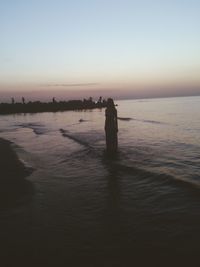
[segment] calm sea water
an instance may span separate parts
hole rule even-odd
[[[105,110],[80,111],[76,112],[70,111],[65,112],[1,116],[0,121],[0,136],[14,142],[14,147],[20,158],[26,165],[34,168],[34,172],[27,178],[32,184],[34,188],[34,192],[29,198],[25,198],[12,208],[3,210],[1,214],[1,238],[3,242],[4,254],[19,259],[23,259],[48,264],[58,264],[70,262],[70,266],[128,266],[123,261],[134,262],[135,257],[139,255],[172,255],[188,255],[193,256],[199,254],[200,223],[200,97],[116,101],[119,119],[119,153],[115,159],[110,159],[105,156],[104,115]]]

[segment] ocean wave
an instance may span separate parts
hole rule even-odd
[[[144,180],[146,184],[154,182],[159,186],[176,186],[179,188],[194,189],[199,192],[200,187],[200,183],[194,180],[181,177],[160,172],[154,172],[140,167],[134,166],[134,167],[124,164],[123,160],[121,159],[120,152],[114,157],[110,157],[106,154],[105,149],[99,151],[93,146],[74,135],[63,129],[60,129],[60,131],[64,137],[66,137],[74,141],[83,146],[84,146],[85,150],[83,150],[80,157],[80,152],[78,153],[80,160],[85,156],[89,157],[90,156],[98,159],[102,159],[103,164],[108,170],[113,169],[115,173],[119,172],[120,175],[132,175]]]
[[[36,135],[41,135],[46,133],[47,131],[47,130],[44,126],[43,124],[37,123],[24,123],[20,124],[17,124],[18,127],[31,129]]]
[[[134,166],[134,167],[126,165],[126,164],[119,162],[120,158],[116,160],[109,159],[103,162],[108,167],[108,170],[110,167],[114,169],[116,173],[117,171],[121,174],[132,175],[135,177],[139,177],[141,183],[141,179],[146,181],[146,184],[151,184],[152,182],[155,183],[160,186],[176,186],[179,188],[183,188],[189,190],[193,189],[199,193],[200,193],[200,182],[194,180],[178,177],[180,176],[171,175],[159,172],[154,172],[150,170],[148,170],[144,168]]]
[[[140,122],[148,123],[155,124],[159,124],[166,125],[167,123],[159,121],[151,120],[144,119],[140,119],[128,117],[118,117],[118,120],[127,121],[131,121],[132,120]]]
[[[81,139],[71,134],[66,130],[62,129],[60,129],[60,131],[64,138],[65,137],[66,137],[83,146],[89,148],[91,148],[91,145],[85,141],[84,141]]]
[[[132,118],[126,117],[118,117],[118,120],[127,121],[134,120]]]
[[[167,123],[159,121],[152,120],[140,119],[133,118],[131,119],[137,121],[141,122],[155,124],[159,124],[166,125]]]

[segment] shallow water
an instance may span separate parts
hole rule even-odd
[[[200,236],[199,226],[200,222],[199,210],[200,206],[200,159],[199,155],[200,147],[200,97],[189,97],[185,98],[176,98],[137,100],[117,101],[119,121],[119,153],[113,160],[105,157],[104,110],[74,111],[49,113],[1,116],[1,124],[0,136],[14,142],[16,150],[20,158],[27,165],[33,167],[35,171],[27,178],[34,186],[34,193],[29,200],[25,199],[19,206],[3,212],[1,218],[1,240],[3,240],[5,253],[17,254],[14,257],[49,260],[48,266],[51,262],[66,262],[70,259],[72,267],[74,262],[82,266],[88,262],[96,263],[90,266],[111,266],[117,262],[123,267],[124,257],[131,262],[132,257],[146,253],[150,254],[185,255],[198,255],[199,249],[198,244]]]

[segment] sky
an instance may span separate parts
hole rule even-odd
[[[19,92],[25,92],[30,95],[49,94],[71,96],[78,96],[86,92],[90,94],[112,94],[123,97],[141,97],[200,94],[200,0],[194,0],[64,0],[0,0],[0,98]]]

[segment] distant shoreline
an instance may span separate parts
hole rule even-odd
[[[60,101],[58,102],[54,100],[51,102],[42,102],[38,101],[25,103],[25,101],[21,103],[15,103],[13,99],[13,103],[0,103],[0,115],[14,114],[21,113],[32,113],[51,112],[55,112],[71,110],[83,110],[101,108],[105,108],[107,104],[106,100],[102,101],[94,102],[90,98],[89,100],[83,99],[85,100],[78,100]]]

